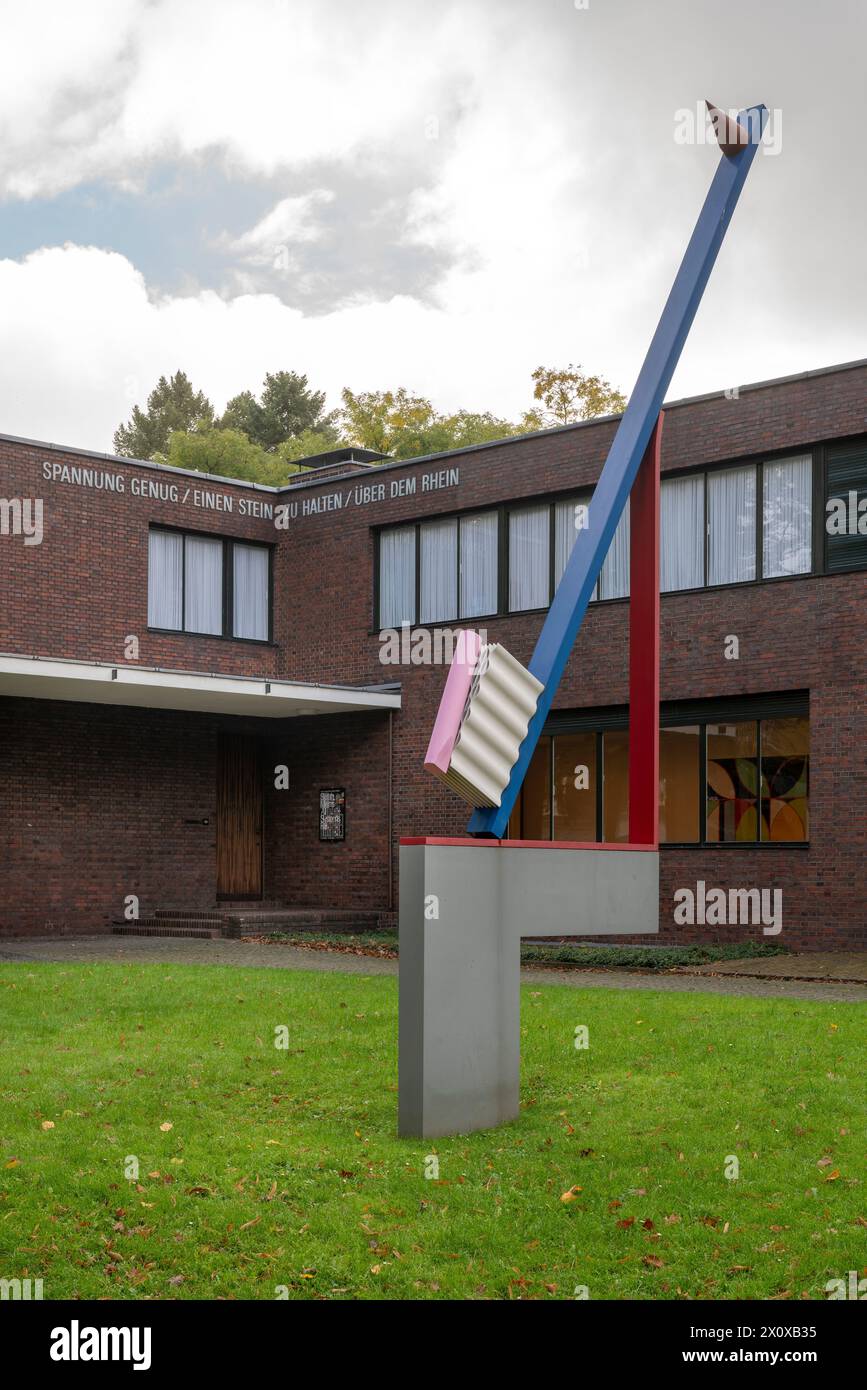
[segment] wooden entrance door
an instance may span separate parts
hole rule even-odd
[[[259,743],[255,736],[221,732],[218,737],[216,816],[217,899],[253,899],[262,897],[262,856],[263,794]]]

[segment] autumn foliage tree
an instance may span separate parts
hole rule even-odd
[[[626,408],[626,397],[601,376],[585,374],[580,367],[570,363],[566,368],[537,367],[532,374],[534,385],[534,399],[542,405],[525,415],[525,422],[538,420],[538,427],[565,425],[607,414],[618,414]]]

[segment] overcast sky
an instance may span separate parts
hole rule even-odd
[[[669,394],[673,398],[867,356],[864,60],[867,52],[867,5],[857,0],[268,0],[0,0],[0,431],[109,451],[113,430],[161,375],[182,367],[218,406],[275,369],[303,370],[336,406],[343,384],[358,390],[405,386],[448,410],[466,407],[516,417],[530,405],[533,367],[577,362],[629,392],[719,157],[698,117],[704,96],[729,109],[764,101],[772,118]]]

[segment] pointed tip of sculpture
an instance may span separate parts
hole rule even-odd
[[[749,127],[732,117],[705,98],[707,109],[713,123],[716,137],[723,154],[731,158],[740,153],[751,141],[751,133]],[[763,107],[759,106],[748,110],[763,111]]]

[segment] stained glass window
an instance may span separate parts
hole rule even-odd
[[[809,839],[809,721],[803,716],[763,720],[761,726],[761,840],[766,841],[800,841]]]
[[[708,842],[754,841],[758,838],[757,805],[758,774],[757,769],[757,725],[755,721],[707,724],[707,815],[706,838]]]
[[[693,723],[661,727],[659,751],[659,831],[662,844],[805,842],[809,839],[809,718],[805,715]],[[628,730],[592,728],[543,736],[537,746],[509,824],[508,837],[588,843],[629,841],[629,793]],[[596,780],[602,775],[601,817]],[[707,769],[702,783],[702,754]],[[596,755],[601,741],[602,761]]]

